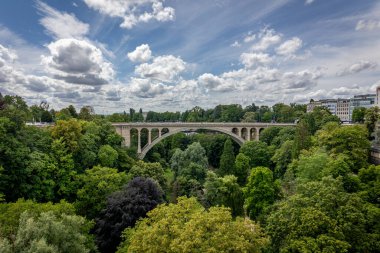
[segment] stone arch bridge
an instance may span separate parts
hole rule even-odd
[[[131,141],[132,131],[137,134],[137,152],[140,159],[143,159],[151,148],[162,140],[174,134],[181,132],[194,132],[198,130],[208,130],[223,133],[228,135],[240,145],[241,145],[247,141],[255,140],[259,140],[260,131],[271,126],[279,126],[283,127],[288,126],[294,126],[297,124],[291,123],[227,123],[223,122],[217,123],[196,122],[192,123],[172,122],[158,122],[152,123],[143,122],[139,123],[115,123],[111,124],[115,127],[117,133],[121,135],[124,139],[124,146],[131,147]],[[141,136],[143,132],[147,133],[148,139],[146,145],[142,147]]]

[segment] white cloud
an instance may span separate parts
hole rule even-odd
[[[7,48],[0,44],[0,60],[11,62],[12,62],[18,58],[17,54],[13,51],[11,49]]]
[[[296,72],[287,72],[283,74],[282,81],[283,87],[287,89],[303,89],[303,90],[311,88],[317,85],[317,81],[322,75],[319,70],[314,71],[306,70],[302,70],[304,71]]]
[[[12,50],[0,44],[0,83],[14,82],[18,79],[22,79],[22,75],[17,71],[13,65],[14,61],[18,58],[17,53]]]
[[[89,85],[93,85],[94,86],[106,84],[113,79],[114,73],[111,63],[104,60],[101,50],[88,42],[83,40],[69,39],[61,39],[51,43],[47,46],[50,51],[50,56],[42,56],[42,61],[47,68],[48,72],[53,74],[56,79],[63,80],[69,83]]]
[[[244,38],[244,42],[247,43],[254,41],[256,39],[256,35],[254,34],[249,34]]]
[[[278,47],[276,48],[276,52],[277,54],[287,56],[292,55],[298,50],[302,47],[302,40],[297,37],[293,37],[293,38],[284,42]]]
[[[380,28],[380,20],[376,20],[373,19],[369,20],[359,20],[356,25],[356,28],[355,28],[357,31],[362,30],[366,30],[371,31]]]
[[[152,53],[148,44],[143,44],[139,46],[132,52],[128,53],[128,58],[133,62],[145,62],[149,61],[152,57]]]
[[[232,47],[240,47],[241,45],[238,41],[234,41],[235,42],[230,45]]]
[[[149,79],[136,78],[132,78],[130,84],[130,91],[135,95],[141,98],[153,98],[166,92],[167,88],[164,84],[155,82],[153,82]]]
[[[242,53],[240,57],[240,61],[245,65],[245,67],[249,68],[253,66],[259,65],[263,65],[268,64],[272,62],[272,58],[267,54],[263,53]]]
[[[260,41],[254,44],[251,48],[252,50],[257,51],[264,51],[268,49],[270,47],[281,42],[282,36],[281,34],[276,33],[273,29],[265,28],[261,30],[258,37],[259,37]]]
[[[170,55],[166,55],[162,56],[155,57],[152,63],[144,63],[140,65],[136,66],[135,71],[136,74],[143,78],[148,78],[159,81],[164,82],[171,82],[175,79],[179,77],[179,74],[183,72],[186,68],[186,63],[180,58]]]
[[[123,28],[129,29],[135,26],[140,22],[147,22],[152,20],[156,20],[161,22],[173,20],[175,16],[175,10],[171,7],[163,7],[163,0],[83,0],[87,5],[103,14],[108,15],[112,17],[119,17],[124,19],[120,26]],[[147,12],[148,5],[151,5],[151,12]]]
[[[307,5],[311,4],[316,0],[306,0],[305,3]]]
[[[87,34],[89,30],[89,25],[80,21],[76,18],[74,14],[70,14],[62,12],[60,12],[46,4],[40,1],[37,1],[37,7],[40,12],[45,16],[40,19],[40,24],[45,28],[47,33],[52,36],[56,39],[63,38],[80,38]]]
[[[197,78],[200,86],[201,87],[206,89],[206,91],[212,90],[213,91],[218,91],[225,92],[234,90],[235,88],[234,82],[230,82],[232,81],[214,75],[209,73],[206,73]]]
[[[343,76],[357,73],[361,72],[365,70],[372,70],[376,69],[378,63],[369,61],[362,60],[358,62],[351,65],[352,66],[347,67],[342,70],[338,71],[337,76]]]

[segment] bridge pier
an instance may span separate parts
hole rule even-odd
[[[141,152],[141,129],[137,129],[138,137],[138,144],[137,153],[140,154]]]
[[[255,132],[256,130],[255,135],[255,140],[258,141],[259,141],[260,137],[259,139],[260,135],[260,129],[262,128],[255,128]]]
[[[150,145],[152,141],[151,134],[151,130],[153,130],[149,128],[148,131],[148,145]]]

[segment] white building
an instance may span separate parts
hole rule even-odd
[[[350,99],[338,99],[337,102],[336,110],[336,114],[335,115],[339,117],[342,122],[347,122],[351,121],[350,116]]]
[[[353,110],[358,107],[370,108],[376,105],[380,107],[380,86],[377,89],[377,94],[356,95],[352,98],[348,99],[325,99],[317,101],[311,100],[307,107],[307,112],[313,111],[315,107],[322,106],[328,108],[330,112],[334,115],[338,116],[342,122],[351,122]]]

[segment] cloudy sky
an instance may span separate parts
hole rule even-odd
[[[196,105],[211,108],[218,104],[238,103],[244,105],[253,103],[272,105],[277,102],[292,103],[305,103],[311,98],[348,97],[357,94],[374,93],[376,85],[380,84],[380,1],[370,0],[168,0],[33,0],[2,0],[0,7],[0,93],[22,95],[30,105],[46,101],[56,110],[72,104],[79,108],[85,105],[92,105],[98,113],[120,112],[131,107],[159,111],[175,111],[189,109]]]

